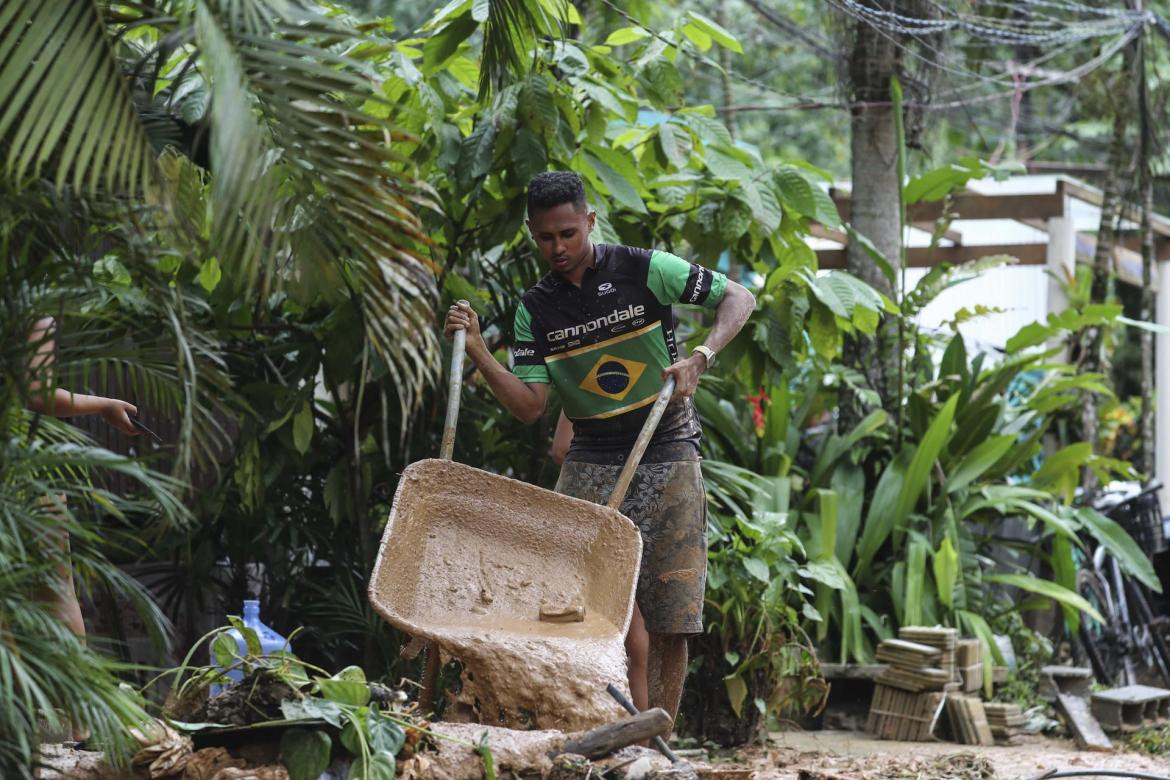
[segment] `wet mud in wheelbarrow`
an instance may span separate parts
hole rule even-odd
[[[585,729],[614,720],[624,714],[604,689],[609,682],[626,689],[626,667],[623,640],[629,624],[641,549],[641,537],[632,523],[617,511],[447,460],[420,460],[404,470],[370,584],[370,601],[385,619],[405,632],[434,642],[465,665],[460,701],[473,705],[483,723],[521,728]],[[555,611],[584,607],[583,622],[547,622],[540,619],[541,607]]]

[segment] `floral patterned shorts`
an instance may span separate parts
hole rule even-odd
[[[620,511],[639,527],[644,542],[636,599],[649,632],[661,634],[692,634],[701,632],[707,557],[706,536],[706,499],[699,461],[676,462],[643,464],[636,471]],[[600,504],[607,503],[622,466],[568,461],[563,464],[555,491]]]

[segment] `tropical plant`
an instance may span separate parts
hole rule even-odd
[[[57,606],[74,582],[62,574],[71,570],[84,593],[116,595],[132,604],[159,651],[165,650],[170,626],[143,587],[115,565],[110,556],[141,553],[150,539],[186,527],[193,519],[179,498],[183,484],[140,461],[105,450],[78,429],[27,410],[33,395],[51,394],[61,387],[79,389],[84,386],[73,381],[93,367],[120,363],[118,355],[104,352],[109,334],[100,327],[110,324],[99,309],[103,293],[88,264],[74,258],[28,262],[31,250],[40,248],[34,230],[26,230],[23,241],[8,233],[3,277],[6,290],[0,356],[0,612],[0,773],[7,777],[28,777],[36,754],[39,732],[89,731],[93,742],[108,749],[115,761],[131,746],[123,725],[142,721],[146,715],[121,688],[118,680],[128,668],[93,651],[65,625]],[[89,304],[94,307],[83,320],[96,326],[57,351],[51,370],[32,371],[33,351],[42,346],[33,323],[47,313],[80,312]],[[149,359],[142,359],[131,373],[159,392],[184,392],[168,375],[151,375]],[[184,341],[188,335],[181,326],[158,339]],[[173,311],[174,298],[154,302],[159,309]],[[110,488],[114,485],[132,486],[130,494]]]
[[[187,733],[232,726],[241,722],[252,725],[281,723],[287,726],[280,739],[280,758],[293,780],[316,780],[337,759],[348,765],[349,776],[363,780],[389,780],[395,776],[396,762],[405,747],[408,758],[421,740],[434,734],[399,710],[400,700],[386,687],[369,683],[362,669],[352,665],[332,675],[286,651],[262,652],[259,634],[234,615],[228,619],[236,634],[220,629],[210,632],[192,647],[181,665],[163,674],[174,677],[174,687],[164,716],[171,725]],[[193,656],[204,651],[205,639],[210,646],[211,666],[189,666]],[[209,700],[206,693],[210,684],[227,685],[226,689]],[[192,721],[191,716],[228,717],[232,722]],[[225,675],[238,672],[243,678],[235,683]],[[336,742],[343,750],[333,750]]]
[[[402,137],[393,104],[379,93],[369,59],[383,56],[336,7],[297,0],[177,0],[147,4],[65,0],[51,3],[0,3],[0,148],[5,300],[0,481],[5,523],[0,620],[4,705],[0,710],[0,774],[28,775],[41,721],[87,730],[117,758],[129,744],[119,724],[140,720],[141,709],[117,684],[114,665],[56,624],[41,600],[72,562],[82,583],[100,592],[121,592],[140,602],[147,627],[162,636],[166,623],[141,588],[110,562],[153,554],[192,518],[178,496],[191,496],[183,481],[213,482],[257,399],[233,391],[234,372],[244,355],[266,367],[274,363],[264,349],[242,350],[249,334],[269,331],[273,312],[342,308],[353,327],[331,354],[350,416],[338,418],[343,452],[350,453],[352,496],[370,487],[353,478],[366,448],[357,425],[366,381],[380,384],[379,401],[395,404],[404,431],[436,372],[439,353],[432,315],[437,290],[417,210],[436,205],[413,165],[397,151]],[[173,419],[176,436],[158,462],[173,479],[22,410],[29,397],[29,339],[35,320],[54,315],[63,336],[50,391],[57,386],[125,394],[155,419]],[[555,4],[499,0],[485,28],[487,88],[524,60],[515,51],[535,34],[556,33]],[[276,401],[291,408],[293,450],[303,451],[313,429],[312,393],[300,388]],[[236,476],[257,465],[255,440],[245,444]],[[195,569],[199,550],[180,542],[175,555]],[[244,495],[257,498],[255,478],[243,478]],[[64,534],[72,540],[72,550],[50,541]],[[68,501],[38,502],[58,494]]]
[[[695,398],[704,423],[705,471],[713,514],[708,610],[698,688],[721,672],[734,713],[756,721],[757,712],[743,702],[757,700],[761,713],[787,690],[776,676],[758,672],[764,657],[798,683],[812,666],[795,666],[763,638],[801,637],[785,620],[797,616],[826,660],[872,662],[874,645],[902,625],[945,623],[984,640],[992,657],[999,657],[991,633],[1018,624],[1018,612],[1058,601],[1071,625],[1091,608],[1076,594],[1072,553],[1082,531],[1105,541],[1146,584],[1155,582],[1149,561],[1113,522],[1071,504],[1080,467],[1125,474],[1128,465],[1092,455],[1087,445],[1074,444],[1054,452],[1048,443],[1076,409],[1079,390],[1108,394],[1101,377],[1076,375],[1073,367],[1052,362],[1060,350],[1046,349],[1085,325],[1112,321],[1119,312],[1102,306],[1067,312],[1021,330],[1002,359],[968,355],[961,334],[921,330],[912,318],[940,292],[1008,259],[993,257],[958,266],[933,268],[914,289],[889,301],[845,274],[797,274],[782,264],[765,272],[759,310],[714,377],[705,378]],[[879,399],[864,372],[842,364],[841,336],[874,334],[878,318],[893,313],[901,331],[901,399]],[[941,199],[970,179],[1003,172],[972,159],[909,180],[908,198]],[[1035,538],[1015,543],[1024,557],[1040,556],[1057,574],[1043,580],[1012,562],[1000,528],[1015,516],[1036,527]],[[835,433],[834,413],[846,397],[869,407],[854,427]],[[753,731],[721,731],[736,742]],[[762,657],[740,650],[768,646]],[[758,618],[772,607],[771,622]]]

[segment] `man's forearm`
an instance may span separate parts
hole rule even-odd
[[[469,350],[468,355],[481,373],[498,401],[512,414],[523,422],[530,423],[539,418],[544,411],[545,401],[530,385],[524,382],[501,365],[486,348]]]
[[[739,332],[755,308],[755,299],[751,292],[736,282],[728,281],[728,286],[723,298],[716,310],[714,323],[703,344],[717,353],[725,347]]]

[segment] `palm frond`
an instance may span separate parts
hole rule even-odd
[[[56,170],[52,173],[58,190],[69,182],[74,189],[92,191],[102,187],[110,191],[131,194],[144,190],[152,169],[153,152],[129,87],[117,64],[97,5],[91,0],[44,0],[40,2],[7,1],[0,4],[0,107],[0,138],[4,143],[5,175],[13,181],[23,182],[40,177],[46,165]]]
[[[423,387],[435,376],[438,347],[431,315],[438,296],[424,251],[430,244],[416,212],[421,208],[439,208],[408,162],[394,150],[397,135],[389,121],[371,113],[372,107],[385,106],[363,64],[347,56],[343,47],[361,40],[356,32],[335,21],[315,15],[294,4],[232,2],[198,4],[196,16],[197,37],[203,54],[202,65],[212,85],[213,248],[220,257],[236,258],[248,279],[256,267],[275,275],[278,260],[296,267],[345,262],[358,280],[351,290],[365,313],[371,342],[392,370],[405,408],[415,408]]]
[[[141,724],[149,718],[135,699],[120,688],[117,678],[119,665],[90,651],[64,625],[43,600],[30,597],[30,571],[23,569],[8,569],[0,574],[0,685],[6,694],[0,702],[0,774],[7,778],[30,777],[41,726],[58,731],[80,723],[92,731],[91,741],[104,749],[113,760],[125,761],[133,744],[125,726]]]
[[[481,0],[472,3],[472,16],[481,15],[483,6],[488,6],[486,19],[476,19],[484,22],[479,94],[481,101],[505,83],[509,74],[527,71],[525,59],[531,57],[538,40],[548,37],[559,39],[564,37],[564,25],[574,11],[568,0]]]

